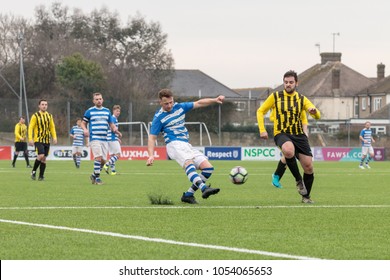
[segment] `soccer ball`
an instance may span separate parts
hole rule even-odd
[[[229,176],[232,183],[238,185],[243,184],[247,181],[248,177],[248,173],[246,169],[244,167],[240,166],[235,166],[230,172]]]

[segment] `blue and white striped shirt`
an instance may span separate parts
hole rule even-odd
[[[88,140],[93,141],[95,140],[107,142],[107,132],[109,128],[109,124],[113,122],[110,110],[104,107],[98,108],[94,106],[88,109],[84,114],[83,121],[89,124],[89,132],[90,136]]]
[[[112,132],[111,128],[109,128],[107,134],[107,139],[109,142],[112,141],[118,141],[118,136],[114,133]],[[113,114],[112,117],[113,122],[118,129],[118,120]]]
[[[360,135],[363,139],[367,141],[366,144],[363,140],[362,142],[362,146],[365,147],[369,147],[371,146],[372,138],[372,130],[370,129],[363,128],[360,134]]]
[[[70,134],[75,136],[75,138],[73,138],[73,142],[72,145],[75,146],[83,146],[84,144],[84,133],[83,129],[79,126],[75,125],[75,127],[74,125],[70,131]]]
[[[150,131],[150,134],[157,135],[162,131],[165,143],[168,144],[169,142],[177,140],[178,141],[189,142],[189,136],[188,131],[185,126],[185,113],[189,111],[194,108],[194,102],[185,102],[181,103],[175,103],[171,111],[169,112],[164,111],[162,108],[155,112]]]

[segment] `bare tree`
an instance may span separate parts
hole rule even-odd
[[[62,63],[64,58],[79,53],[83,59],[93,62],[101,68],[103,81],[96,81],[97,84],[104,84],[105,96],[119,100],[124,103],[135,102],[145,102],[156,93],[159,88],[167,86],[170,81],[174,62],[171,52],[166,48],[168,35],[163,32],[159,23],[146,21],[140,14],[130,17],[126,25],[121,24],[118,14],[110,12],[107,8],[95,10],[88,14],[83,13],[80,9],[70,9],[57,2],[48,7],[42,5],[37,7],[33,24],[25,24],[4,16],[0,17],[0,52],[1,56],[0,65],[17,74],[16,70],[18,55],[17,49],[18,45],[17,37],[19,30],[23,29],[24,39],[24,59],[26,83],[30,98],[48,97],[58,99],[70,98],[69,94],[63,94],[70,90],[69,85],[75,85],[78,81],[63,83],[59,83],[56,70],[58,65],[67,66]],[[137,106],[135,112],[143,109]],[[5,38],[13,37],[12,41]]]

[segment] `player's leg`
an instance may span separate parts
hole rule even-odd
[[[306,195],[307,193],[302,177],[299,170],[295,156],[295,147],[293,142],[294,136],[282,133],[281,133],[277,135],[276,135],[274,139],[275,142],[278,147],[280,147],[283,154],[286,160],[286,163],[291,172],[295,179],[297,188],[300,194],[302,195]]]
[[[282,153],[281,157],[282,156],[279,162],[275,171],[272,175],[272,185],[278,188],[282,188],[280,181],[282,178],[286,170],[287,166],[286,161]]]
[[[202,154],[204,158],[204,160],[199,164],[199,168],[201,171],[200,177],[201,177],[203,182],[205,183],[211,176],[214,170],[214,168],[207,158]],[[206,185],[201,189],[202,193],[202,198],[206,199],[210,196],[218,193],[221,190],[218,188],[212,188],[210,183],[209,187]],[[197,159],[202,157],[198,157],[195,159]]]
[[[37,156],[35,160],[31,174],[31,178],[34,180],[36,180],[36,172],[39,167],[40,167],[41,163],[42,160],[44,159],[45,151],[43,143],[37,142],[35,142],[34,145]]]
[[[179,141],[174,141],[167,144],[167,153],[169,157],[177,162],[184,170],[188,179],[192,184],[190,188],[182,194],[181,201],[186,203],[195,204],[197,203],[194,197],[194,193],[200,188],[201,189],[206,186],[202,179],[198,173],[195,165],[194,158],[195,158],[193,152],[191,145],[187,143]]]
[[[372,160],[374,157],[374,150],[372,146],[370,147],[369,147],[367,156],[366,158],[365,167],[369,169],[371,168],[369,164],[370,160]]]
[[[303,177],[303,183],[305,191],[301,189],[298,190],[302,197],[302,202],[307,203],[314,203],[310,199],[310,194],[314,180],[313,157],[308,139],[306,135],[295,135],[291,138],[293,138],[294,144],[296,149],[297,157],[303,169],[304,174]]]
[[[82,155],[80,151],[79,150],[76,154],[76,168],[80,168],[81,160],[81,155]],[[81,146],[80,149],[82,150]]]
[[[12,167],[15,167],[15,165],[19,152],[19,147],[17,146],[19,146],[18,142],[15,142],[15,150],[12,163]]]
[[[368,152],[368,147],[362,147],[362,155],[359,166],[360,169],[364,169],[363,164],[363,163],[367,156]]]
[[[110,167],[111,171],[111,175],[116,175],[116,163],[118,160],[120,156],[120,153],[110,154],[110,160],[106,162],[105,167],[104,165],[104,170],[105,170],[107,174],[109,174],[108,170]]]
[[[44,177],[46,166],[46,160],[49,153],[50,148],[50,144],[43,144],[44,149],[44,153],[40,160],[41,162],[39,168],[39,176],[38,180],[41,181],[45,180],[44,179]]]
[[[41,159],[41,163],[39,167],[39,176],[38,180],[41,181],[45,180],[44,179],[44,175],[46,168],[46,156],[43,156]]]
[[[103,168],[108,175],[109,173],[109,167],[111,170],[111,175],[116,175],[116,162],[120,157],[121,150],[119,141],[110,141],[109,143],[108,141],[108,146],[110,157],[109,161],[107,162],[106,163]]]
[[[200,176],[204,184],[208,180],[209,180],[212,175],[214,171],[214,167],[213,166],[205,155],[197,149],[193,148],[191,144],[190,146],[191,146],[194,157],[194,159],[195,167],[201,171]],[[211,184],[208,186],[206,185],[201,188],[202,194],[202,198],[206,199],[211,195],[217,194],[220,190],[219,188],[211,188]]]
[[[29,160],[28,151],[28,149],[27,142],[23,142],[23,154],[26,162],[26,166],[27,168],[31,168]]]
[[[91,141],[90,144],[91,150],[94,157],[94,163],[93,172],[90,177],[92,184],[98,184],[98,185],[102,184],[102,182],[100,176],[102,163],[105,162],[105,158],[107,154],[108,149],[107,148],[107,143],[102,141],[100,141],[94,140],[96,141]]]
[[[314,171],[312,157],[308,155],[300,154],[299,155],[299,160],[304,171],[303,180],[305,186],[307,191],[307,195],[302,195],[302,202],[307,203],[313,203],[313,201],[309,198],[311,198],[310,194],[311,192],[314,180]]]
[[[116,171],[116,163],[118,160],[120,156],[120,153],[116,153],[118,154],[113,155],[110,159],[109,163],[111,171],[111,175],[115,175],[117,174]]]
[[[77,148],[76,146],[72,146],[72,158],[74,163],[77,169]]]

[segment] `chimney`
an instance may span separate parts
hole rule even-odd
[[[331,53],[321,53],[321,64],[323,65],[327,63],[328,62],[341,62],[341,53],[337,53],[333,52]]]
[[[377,65],[377,82],[378,82],[384,78],[385,76],[385,65],[381,63]]]
[[[340,89],[340,69],[332,69],[332,90],[339,89]]]

